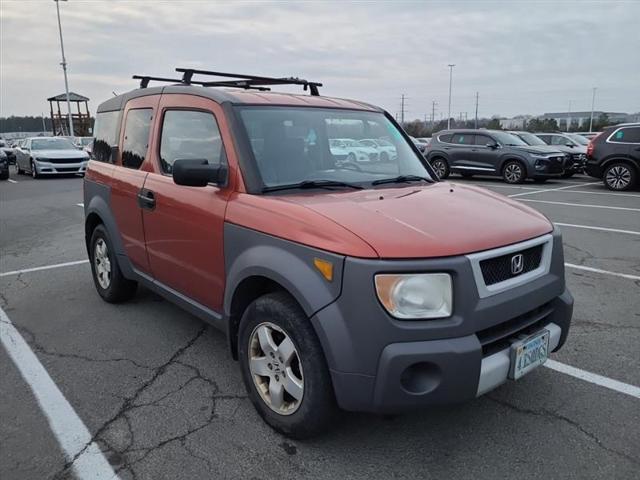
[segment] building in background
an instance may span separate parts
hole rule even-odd
[[[538,119],[543,120],[554,119],[562,130],[567,127],[567,122],[570,122],[571,127],[577,129],[584,125],[588,126],[591,116],[591,111],[578,111],[574,112],[562,112],[546,113],[538,117]],[[630,115],[626,113],[614,112],[594,111],[593,116],[594,122],[598,119],[606,116],[609,123],[614,124],[630,121]]]

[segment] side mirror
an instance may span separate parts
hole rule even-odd
[[[572,148],[575,146],[571,143],[567,143],[566,146]]]
[[[206,159],[175,159],[172,169],[172,174],[174,182],[179,185],[198,187],[204,187],[211,183],[218,185],[226,184],[227,176],[227,167],[220,165],[210,165]]]
[[[492,149],[497,149],[499,145],[497,143],[493,142],[489,142],[485,145],[488,147]]]

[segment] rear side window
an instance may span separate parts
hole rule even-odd
[[[451,143],[463,145],[471,145],[474,143],[474,139],[475,135],[471,134],[464,133],[457,133],[453,135]]]
[[[122,155],[122,165],[128,168],[138,169],[145,159],[148,147],[150,129],[153,111],[149,108],[143,109],[133,109],[128,111],[126,121]]]
[[[610,140],[621,143],[636,143],[640,144],[640,127],[628,127],[626,128],[622,128],[615,132],[612,136]]]
[[[162,171],[168,174],[172,173],[173,163],[178,159],[202,159],[213,165],[219,165],[224,160],[224,149],[218,125],[213,114],[209,112],[181,110],[169,110],[164,115],[161,138],[160,153],[160,160]]]
[[[92,155],[95,160],[112,163],[112,147],[117,145],[118,122],[120,115],[120,111],[110,111],[98,113],[95,120],[94,131],[95,140],[92,150]]]
[[[438,139],[440,142],[444,142],[448,143],[451,142],[452,134],[443,134],[438,137]]]

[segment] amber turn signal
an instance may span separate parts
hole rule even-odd
[[[317,269],[327,281],[331,282],[333,278],[333,264],[329,261],[317,258],[314,258],[314,265]]]

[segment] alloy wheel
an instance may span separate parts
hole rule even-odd
[[[298,409],[302,401],[304,393],[304,380],[302,366],[298,352],[293,342],[284,330],[270,322],[263,322],[255,327],[250,337],[248,353],[249,367],[255,386],[265,404],[275,412],[282,415],[291,415]]]
[[[436,160],[432,163],[432,167],[435,171],[438,176],[438,178],[442,178],[446,172],[446,167],[443,161],[439,160]]]
[[[108,248],[106,242],[101,237],[95,242],[94,253],[94,262],[95,270],[98,282],[102,289],[108,289],[111,283],[111,265],[108,253]]]
[[[614,190],[623,190],[628,187],[631,181],[631,174],[630,170],[626,167],[622,165],[616,165],[608,170],[605,179],[606,183]]]
[[[506,180],[510,183],[517,183],[520,179],[522,175],[522,169],[519,164],[514,163],[510,163],[505,169],[504,173]]]

